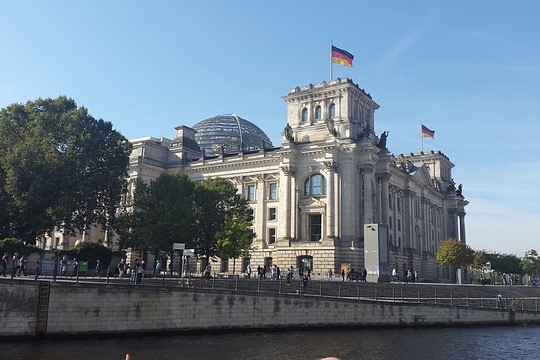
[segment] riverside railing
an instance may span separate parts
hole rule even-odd
[[[122,278],[117,277],[106,267],[98,273],[91,271],[84,273],[59,274],[55,272],[44,272],[39,274],[38,278],[56,281],[96,282],[98,283],[164,287],[178,287],[216,291],[274,294],[286,294],[315,297],[355,299],[359,301],[371,301],[416,304],[425,304],[477,308],[507,309],[517,311],[540,311],[540,296],[533,296],[529,297],[521,296],[516,292],[508,293],[508,287],[497,285],[483,287],[471,286],[459,287],[459,292],[454,288],[450,291],[443,285],[434,287],[427,284],[375,283],[340,281],[313,280],[305,282],[297,278],[288,281],[282,278],[274,280],[258,277],[249,279],[236,276],[224,278],[214,276],[207,280],[200,277],[181,277],[171,276],[163,273],[155,274],[146,271],[141,284],[133,284],[130,280],[130,274],[126,275]]]

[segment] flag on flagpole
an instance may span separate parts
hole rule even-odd
[[[350,53],[342,49],[340,49],[332,45],[331,48],[331,62],[334,63],[349,67],[353,67],[353,62],[354,56]]]
[[[431,130],[424,125],[422,123],[421,128],[421,135],[422,137],[426,137],[434,139],[435,131]]]

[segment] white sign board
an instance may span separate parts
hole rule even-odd
[[[185,243],[173,243],[173,250],[185,250]]]
[[[195,256],[194,249],[185,249],[183,253],[184,256],[188,256],[193,257]]]

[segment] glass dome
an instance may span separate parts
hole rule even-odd
[[[260,150],[263,145],[266,148],[272,148],[273,146],[267,135],[257,126],[249,121],[233,114],[220,115],[201,121],[192,127],[196,130],[195,139],[200,148],[204,150],[206,155],[216,155],[221,154],[222,146],[225,153],[236,153],[242,151]]]

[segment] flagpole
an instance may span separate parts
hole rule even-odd
[[[421,126],[421,150],[423,153],[423,138],[424,138],[422,130],[422,123]]]
[[[333,44],[331,40],[330,53],[330,80],[331,82],[333,78],[333,74],[332,57],[332,48]]]

